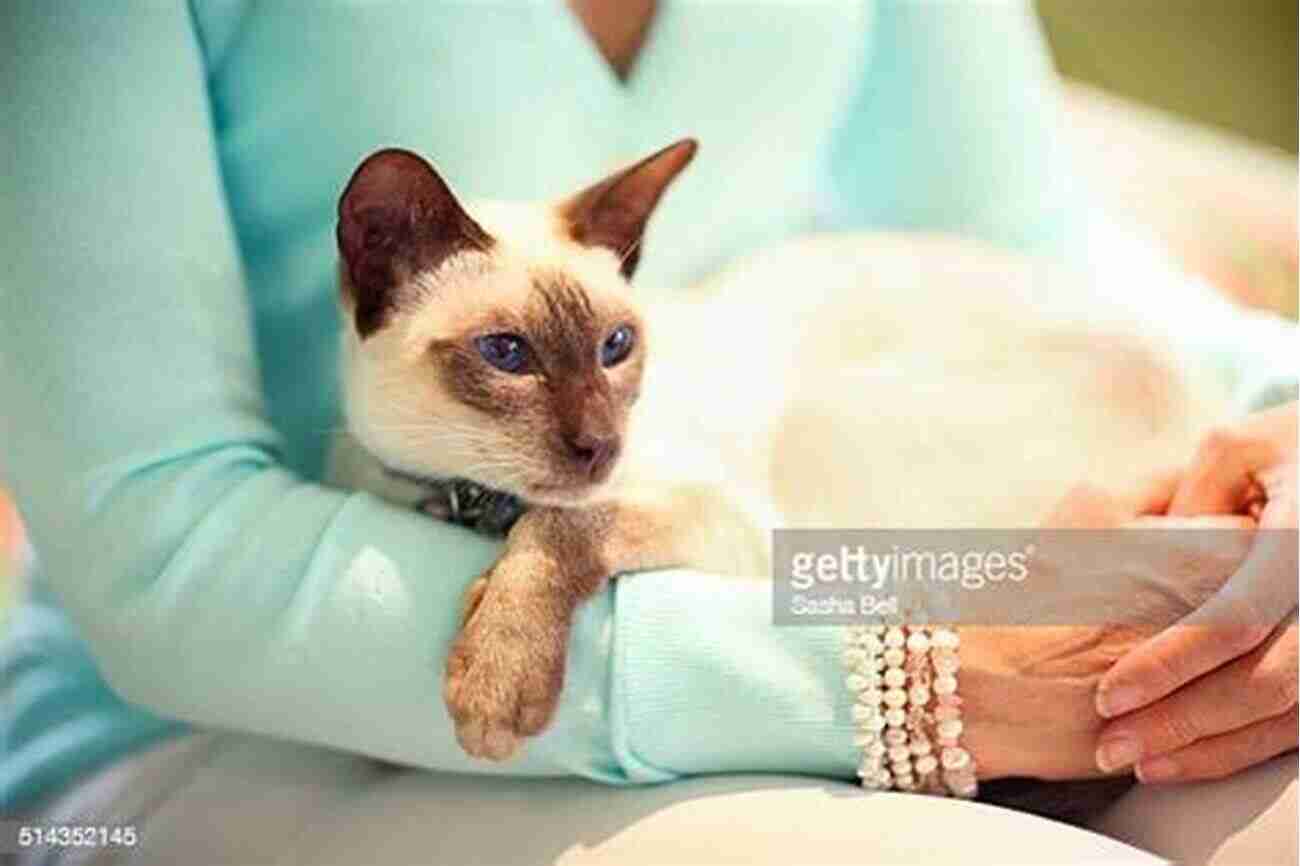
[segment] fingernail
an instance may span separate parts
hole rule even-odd
[[[1137,739],[1127,735],[1122,735],[1103,741],[1099,746],[1096,753],[1096,764],[1104,772],[1110,772],[1133,765],[1141,756],[1141,746]]]
[[[1166,757],[1160,757],[1138,764],[1135,771],[1140,782],[1147,783],[1166,781],[1176,778],[1180,772],[1179,766],[1173,759]]]
[[[1098,691],[1096,699],[1097,712],[1104,717],[1111,718],[1121,715],[1142,705],[1143,701],[1141,690],[1133,686],[1121,686]]]

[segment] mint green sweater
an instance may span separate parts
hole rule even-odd
[[[1050,66],[1027,7],[919,2],[664,2],[628,85],[620,86],[561,1],[281,3],[8,1],[0,28],[0,154],[0,474],[16,493],[40,560],[32,597],[17,613],[2,655],[0,807],[17,808],[129,750],[194,725],[263,733],[441,770],[578,775],[627,784],[723,770],[850,775],[855,761],[833,630],[770,627],[767,588],[700,574],[662,573],[621,580],[583,608],[575,629],[564,701],[552,728],[505,768],[471,761],[457,747],[439,695],[443,653],[454,633],[461,590],[497,555],[496,544],[379,501],[319,485],[323,456],[337,427],[334,205],[342,183],[366,152],[393,144],[424,152],[463,195],[514,198],[558,194],[687,133],[702,140],[702,153],[655,218],[638,279],[645,286],[681,286],[741,253],[812,227],[926,228],[962,232],[1015,248],[1064,249],[1077,214],[1056,133]]]

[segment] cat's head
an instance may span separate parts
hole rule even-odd
[[[354,173],[340,200],[337,233],[345,327],[344,375],[348,427],[361,444],[392,468],[421,475],[468,478],[540,504],[578,504],[601,493],[622,451],[630,409],[639,393],[647,348],[645,325],[632,300],[628,281],[636,266],[647,221],[665,189],[694,156],[696,143],[685,139],[559,201],[540,204],[476,203],[467,211],[427,161],[405,150],[383,150],[369,156]]]

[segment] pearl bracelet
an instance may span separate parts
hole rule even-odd
[[[847,672],[845,683],[856,698],[851,710],[855,728],[854,743],[863,750],[858,773],[865,788],[894,789],[971,798],[977,793],[976,766],[971,754],[959,744],[963,727],[957,685],[959,635],[954,630],[942,627],[873,625],[850,627],[843,656]]]

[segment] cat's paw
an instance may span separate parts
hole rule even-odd
[[[517,752],[524,739],[542,731],[554,713],[563,685],[566,630],[547,623],[512,605],[493,604],[492,596],[480,588],[472,605],[467,605],[467,622],[452,647],[447,661],[444,698],[462,748],[471,756],[497,761],[507,760]]]

